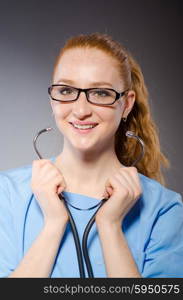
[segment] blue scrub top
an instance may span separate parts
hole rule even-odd
[[[139,173],[142,189],[142,195],[135,205],[126,216],[122,226],[123,231],[137,266],[142,277],[171,277],[183,277],[183,207],[181,195],[172,190],[166,188],[156,181],[145,176]],[[18,265],[42,229],[44,220],[42,212],[31,190],[32,165],[27,166],[0,172],[0,277],[7,277]],[[68,223],[56,257],[50,277],[58,277],[62,278],[67,277],[80,277],[78,267],[76,251],[74,241],[69,223]],[[107,277],[99,236],[94,224],[89,234],[88,241],[88,249],[91,262],[93,269],[94,277]],[[82,208],[88,208],[94,206],[99,203],[101,199],[92,198],[85,195],[68,192],[62,192],[67,201],[74,206]],[[80,239],[82,241],[83,232],[87,223],[98,207],[88,210],[78,210],[69,206],[77,227]],[[87,277],[87,270],[85,265],[85,272]],[[56,158],[51,158],[52,161]]]

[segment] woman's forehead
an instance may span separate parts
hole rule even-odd
[[[85,63],[85,62],[90,63],[96,63],[102,65],[103,63],[107,64],[111,64],[117,66],[117,60],[105,52],[99,49],[91,48],[72,48],[74,49],[69,49],[64,52],[59,61],[59,64],[69,63],[71,62],[76,64]]]
[[[114,80],[121,80],[116,60],[111,57],[103,51],[96,49],[75,49],[70,49],[65,52],[61,57],[55,70],[54,75],[54,79],[58,81],[61,77],[71,79],[76,77],[82,79],[86,78],[92,81],[103,81],[110,82]]]

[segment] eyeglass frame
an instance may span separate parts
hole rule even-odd
[[[124,96],[127,91],[129,91],[129,89],[126,90],[120,93],[113,89],[109,88],[89,88],[85,89],[77,88],[72,86],[60,84],[52,84],[52,85],[48,87],[48,93],[50,96],[52,100],[57,101],[63,103],[71,102],[75,102],[79,97],[81,92],[84,92],[87,100],[89,103],[101,106],[106,105],[106,106],[111,105],[113,104],[123,96]],[[95,103],[90,101],[88,97],[88,91],[92,90],[96,90],[94,89],[104,89],[112,91],[116,93],[116,96],[114,101],[110,104],[101,104]],[[68,100],[64,101],[65,100],[60,100],[56,99],[51,96],[51,88],[55,87],[53,86],[61,86],[70,87],[77,90],[78,91],[78,95],[77,95],[76,99],[72,100]]]

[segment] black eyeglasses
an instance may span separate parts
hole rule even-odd
[[[98,105],[111,105],[113,104],[125,94],[128,90],[126,90],[120,93],[116,92],[114,89],[106,88],[92,88],[84,89],[76,88],[71,86],[58,84],[53,84],[48,88],[48,92],[52,99],[53,100],[58,101],[63,103],[76,101],[79,97],[81,92],[84,92],[86,96],[88,102]]]

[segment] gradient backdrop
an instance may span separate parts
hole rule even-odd
[[[104,0],[90,0],[18,1],[1,0],[0,5],[0,113],[1,145],[0,170],[18,167],[32,163],[32,160],[37,158],[32,145],[33,138],[37,131],[48,126],[55,126],[47,94],[47,88],[50,83],[53,64],[57,55],[65,40],[74,34],[100,32],[109,34],[124,44],[133,54],[142,67],[146,83],[149,89],[151,110],[154,119],[158,125],[162,150],[170,159],[172,167],[166,174],[168,187],[183,194],[182,168],[183,170],[182,155],[183,151],[182,130],[183,99],[182,94],[182,75],[183,35],[182,31],[183,25],[183,1],[153,0],[133,0],[129,1],[117,0],[110,1]],[[62,137],[56,129],[53,134],[47,132],[39,138],[39,148],[45,157],[57,155],[61,151],[62,143]]]

